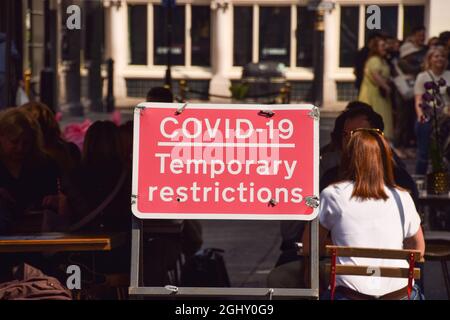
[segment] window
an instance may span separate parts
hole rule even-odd
[[[259,28],[259,49],[260,47],[259,58],[260,61],[274,61],[283,63],[287,66],[289,65],[290,57],[290,33],[291,29],[290,22],[290,7],[260,7]]]
[[[154,23],[153,27],[154,37],[154,65],[167,65],[167,55],[168,51],[167,42],[168,20],[168,13],[167,9],[160,5],[154,5]],[[178,5],[174,8],[172,8],[172,34],[171,57],[171,63],[174,65],[185,65],[185,6]],[[138,34],[142,32],[142,25],[140,25]]]
[[[367,43],[368,36],[372,33],[377,32],[381,32],[393,37],[397,38],[398,16],[398,6],[380,6],[381,16],[381,30],[373,30],[367,29],[367,25],[364,27],[366,28],[365,33],[365,40]],[[367,14],[366,10],[366,21],[371,14]]]
[[[359,6],[341,6],[340,29],[339,60],[339,67],[353,67],[356,53],[358,49],[359,23]]]
[[[253,34],[252,30],[253,22],[253,12],[252,7],[248,6],[235,6],[233,10],[234,10],[233,43],[233,61],[235,66],[243,66],[252,61],[252,48]]]
[[[210,66],[210,6],[192,6],[192,14],[191,41],[192,45],[191,49],[192,55],[192,65],[205,66]]]
[[[133,65],[147,65],[147,5],[128,5],[129,39],[129,63]]]
[[[297,14],[297,54],[297,66],[304,67],[312,67],[313,63],[313,45],[314,23],[315,15],[314,11],[310,11],[307,7],[302,6],[298,7]]]
[[[424,6],[404,6],[404,12],[403,37],[404,39],[411,34],[411,31],[416,27],[418,27],[424,25],[424,13],[425,9]]]

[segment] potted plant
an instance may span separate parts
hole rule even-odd
[[[450,192],[450,177],[447,166],[445,162],[442,147],[443,146],[439,128],[439,113],[441,113],[444,103],[439,89],[446,86],[446,81],[442,78],[437,81],[430,81],[425,83],[424,86],[426,91],[422,96],[422,101],[421,108],[423,109],[425,117],[422,121],[432,121],[433,126],[433,130],[430,148],[430,154],[432,166],[432,172],[427,175],[427,192],[433,194],[445,194]]]

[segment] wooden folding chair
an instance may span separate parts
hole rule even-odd
[[[330,270],[330,283],[331,299],[333,301],[336,287],[336,275],[342,275],[365,276],[373,276],[375,270],[377,270],[377,276],[383,277],[404,278],[408,278],[408,298],[410,298],[413,284],[413,279],[420,279],[420,269],[415,267],[415,263],[420,261],[420,250],[399,250],[387,249],[334,246],[330,246],[326,246],[327,253],[331,258],[331,264],[326,268]],[[381,259],[386,259],[407,260],[409,263],[409,268],[393,267],[365,266],[344,265],[335,263],[337,256],[344,257],[374,258]]]

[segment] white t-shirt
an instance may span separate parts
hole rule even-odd
[[[351,198],[354,182],[342,182],[329,186],[321,192],[319,217],[321,225],[330,231],[333,244],[339,246],[392,249],[403,249],[403,237],[408,238],[416,234],[420,226],[420,218],[409,192],[397,190],[402,203],[404,212],[404,236],[402,231],[401,216],[395,199],[390,190],[385,187],[386,193],[390,198],[386,200],[364,200]],[[380,296],[407,286],[407,279],[381,277],[349,276],[336,276],[336,286],[344,286],[365,294],[376,296]],[[408,267],[407,260],[380,259],[345,257],[337,257],[337,264],[394,267]]]

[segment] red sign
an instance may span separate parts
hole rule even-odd
[[[317,214],[318,178],[319,153],[318,109],[311,105],[229,105],[142,103],[136,107],[134,119],[133,186],[132,211],[137,217],[145,219],[229,219],[312,220]]]

